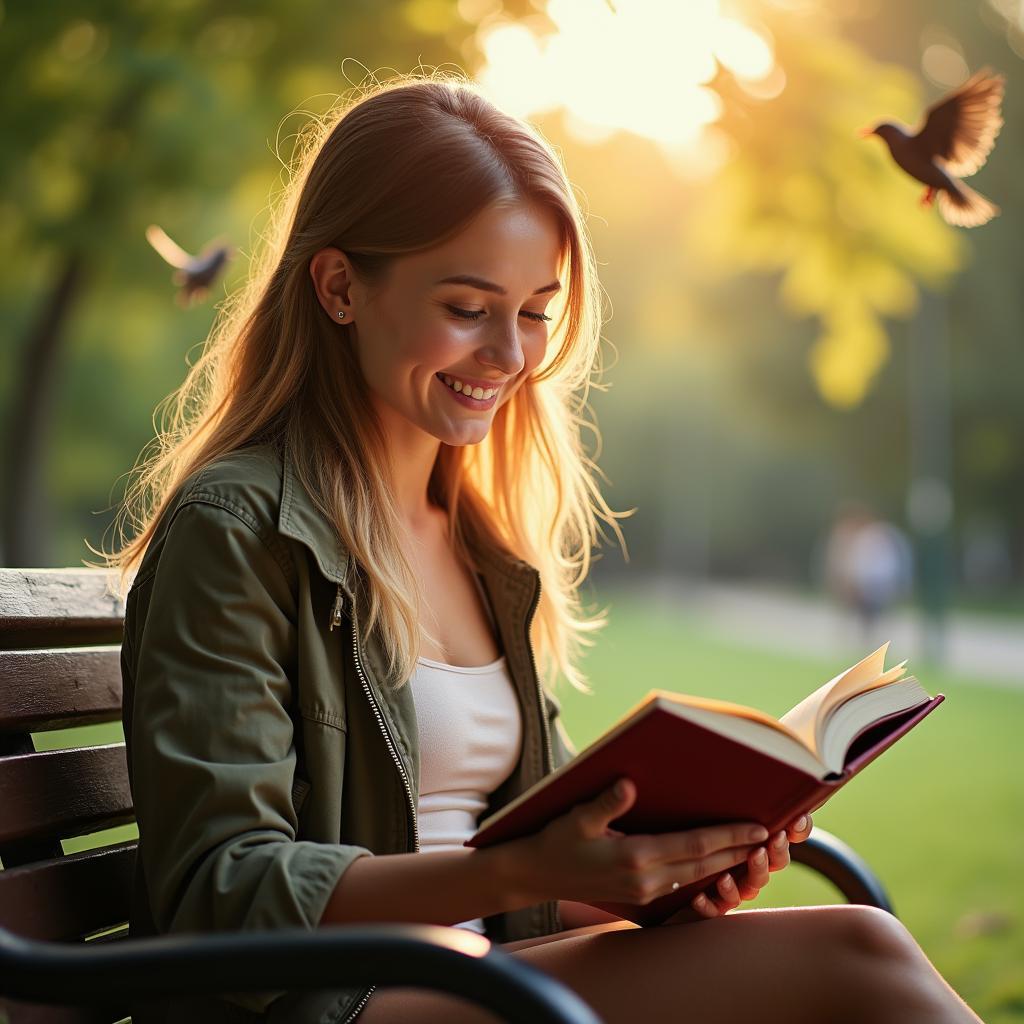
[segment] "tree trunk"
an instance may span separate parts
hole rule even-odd
[[[66,321],[82,289],[85,275],[84,258],[76,249],[67,254],[50,291],[46,295],[23,346],[22,370],[16,379],[7,428],[7,454],[3,487],[3,534],[0,540],[0,561],[11,567],[49,567],[53,547],[48,496],[45,492],[45,459],[52,414],[54,386],[60,346]]]

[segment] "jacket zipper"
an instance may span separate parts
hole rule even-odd
[[[352,641],[353,653],[359,679],[387,745],[389,752],[401,778],[411,817],[414,848],[414,852],[419,852],[420,846],[415,804],[407,772],[397,752],[397,746],[365,675],[359,654],[356,615],[354,606],[351,610],[352,626]],[[357,1003],[349,1012],[341,1024],[350,1024],[361,1011],[376,989],[376,985],[371,985]],[[343,592],[339,583],[331,617],[330,630],[340,625],[343,602]]]
[[[340,626],[343,601],[343,592],[340,584],[338,584],[335,600],[331,611],[331,615],[329,627],[329,631],[333,631],[336,626]]]
[[[370,686],[364,671],[359,653],[357,621],[354,606],[351,610],[352,630],[352,648],[357,671],[362,687],[386,742],[389,752],[401,778],[409,810],[413,836],[413,852],[419,852],[419,837],[415,803],[407,771],[397,751],[397,745]],[[332,611],[331,629],[340,622],[343,593],[339,584],[334,607]]]
[[[541,590],[541,582],[538,576],[535,597],[526,622],[526,643],[537,691],[539,707],[541,711],[541,723],[547,757],[547,762],[545,766],[545,773],[553,772],[553,754],[547,718],[545,701],[536,666],[532,644],[530,640],[530,625],[540,600]]]
[[[356,614],[353,606],[352,611],[352,634],[353,652],[360,681],[402,780],[411,816],[415,851],[419,852],[419,837],[415,806],[407,773],[398,754],[393,738],[365,676],[358,649]],[[527,617],[525,637],[536,687],[547,760],[544,768],[548,774],[553,768],[553,755],[542,688],[538,674],[530,636],[530,626],[541,596],[541,583],[538,577],[534,600]],[[343,603],[343,592],[339,583],[331,615],[329,630],[340,627]],[[376,989],[374,985],[369,987],[357,1004],[352,1008],[341,1024],[351,1024],[364,1007]],[[553,920],[551,926],[557,926],[557,921]]]
[[[363,996],[340,1024],[350,1024],[361,1011],[364,1007],[373,993],[376,989],[376,985],[372,985],[366,991]]]
[[[530,638],[530,626],[541,596],[541,581],[538,575],[535,597],[526,621],[526,644],[537,690],[538,702],[541,714],[541,725],[544,738],[547,761],[545,772],[550,773],[554,767],[551,741],[547,718],[545,701],[536,665],[533,648]],[[557,931],[561,924],[556,902],[553,909],[548,913],[548,922],[551,932]]]

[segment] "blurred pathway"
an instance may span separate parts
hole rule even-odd
[[[705,625],[711,631],[741,645],[834,657],[839,653],[855,660],[890,639],[889,665],[909,658],[912,667],[923,663],[924,654],[922,617],[915,610],[899,610],[882,617],[869,637],[864,634],[855,618],[823,597],[817,598],[781,588],[754,584],[696,583],[679,580],[648,580],[640,589],[648,596],[656,596]],[[951,614],[946,620],[944,668],[969,678],[999,685],[1024,689],[1024,620],[960,613]]]

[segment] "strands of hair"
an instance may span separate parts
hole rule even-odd
[[[582,439],[583,428],[601,435],[587,413],[589,388],[600,389],[602,305],[596,261],[572,187],[556,152],[533,126],[496,108],[465,76],[435,70],[361,86],[299,132],[288,183],[272,205],[270,223],[253,258],[246,284],[220,305],[203,351],[181,386],[161,403],[171,414],[138,458],[114,525],[130,524],[134,535],[113,553],[95,552],[120,571],[121,594],[146,551],[162,509],[186,478],[219,458],[256,442],[289,443],[298,476],[323,514],[334,524],[359,569],[368,599],[367,631],[378,630],[396,686],[410,678],[419,652],[419,584],[402,550],[399,511],[388,481],[385,435],[364,390],[361,370],[350,346],[339,345],[316,297],[307,268],[314,253],[331,245],[344,249],[358,275],[372,288],[386,280],[392,259],[453,237],[489,204],[523,199],[541,204],[557,216],[563,237],[564,305],[551,330],[548,359],[496,413],[486,439],[474,446],[442,446],[430,483],[431,496],[447,510],[453,543],[469,565],[467,538],[475,535],[533,564],[541,572],[542,591],[533,628],[539,675],[551,687],[560,673],[573,687],[589,689],[577,662],[606,622],[605,610],[588,617],[578,594],[604,521],[626,547],[617,520],[636,511],[613,512],[600,494]]]

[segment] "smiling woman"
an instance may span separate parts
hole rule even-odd
[[[333,246],[315,253],[309,265],[319,300],[329,318],[341,311],[376,413],[390,438],[399,504],[409,525],[430,521],[430,502],[427,484],[441,444],[460,446],[484,442],[493,418],[463,412],[495,414],[518,393],[543,360],[548,344],[546,304],[561,289],[557,277],[563,246],[560,219],[543,203],[507,199],[491,202],[452,239],[395,261],[386,279],[371,290],[361,282],[347,253]],[[446,274],[446,267],[480,267],[483,274]],[[534,283],[540,274],[556,279],[538,287]],[[504,275],[504,284],[490,279]]]
[[[556,153],[531,126],[495,108],[469,82],[433,77],[382,84],[313,128],[263,255],[243,292],[225,307],[201,358],[177,394],[176,417],[125,503],[140,531],[109,563],[137,572],[127,595],[122,652],[125,738],[139,840],[130,924],[133,935],[318,926],[349,922],[424,922],[475,930],[575,987],[606,1021],[974,1020],[895,919],[871,908],[827,907],[725,916],[788,863],[788,842],[807,838],[809,819],[771,838],[758,822],[735,822],[659,835],[625,836],[611,827],[637,796],[628,778],[529,837],[479,850],[464,846],[481,817],[505,806],[574,756],[551,691],[558,676],[582,686],[579,655],[605,619],[584,616],[580,596],[601,519],[617,530],[617,516],[602,499],[580,436],[600,344],[601,294],[581,211]],[[134,1023],[251,1021],[421,1024],[470,1019],[468,1007],[437,996],[364,987],[314,992],[262,992],[134,1007]],[[707,898],[663,927],[642,929],[583,907],[590,902],[643,902],[713,874]],[[750,869],[739,891],[727,869],[748,860]]]

